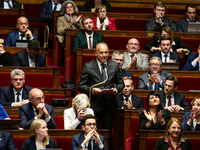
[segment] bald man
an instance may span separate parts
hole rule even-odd
[[[8,47],[15,47],[16,45],[16,40],[31,40],[36,39],[37,41],[37,36],[33,34],[32,33],[28,28],[29,28],[29,24],[27,18],[25,17],[19,17],[17,21],[16,28],[17,26],[17,30],[12,32],[9,32],[5,41],[5,46]]]
[[[140,52],[139,53],[140,48],[139,41],[135,38],[131,38],[128,42],[126,46],[127,50],[127,52],[124,52],[124,62],[122,68],[123,69],[149,69],[148,62],[148,55],[144,54]]]

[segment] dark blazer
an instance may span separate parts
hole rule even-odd
[[[19,33],[16,29],[16,31],[10,32],[8,33],[6,38],[4,46],[7,47],[16,47],[16,40],[19,40]],[[33,35],[33,39],[37,40],[37,36],[33,34],[31,35]],[[29,36],[28,39],[29,41]]]
[[[196,59],[198,57],[198,53],[194,53],[196,54],[189,55],[187,58],[187,61],[183,69],[184,70],[189,70],[187,71],[192,70],[198,70],[199,72],[199,63],[198,61],[195,67],[193,67],[191,63],[195,60],[193,59]]]
[[[192,51],[191,47],[181,42],[181,38],[176,36],[174,36],[174,39],[175,45],[172,45],[172,50],[176,52],[176,49],[181,48],[187,49],[191,52]],[[152,40],[146,44],[145,44],[143,48],[146,50],[150,51],[151,53],[150,49],[153,47],[159,47],[159,35],[154,35],[153,38],[153,40]]]
[[[165,138],[159,138],[157,141],[156,145],[154,149],[155,150],[168,150],[169,144],[164,141]],[[192,150],[193,149],[191,143],[189,139],[186,139],[185,142],[181,142],[181,150]]]
[[[143,99],[140,97],[136,96],[132,94],[131,95],[132,106],[135,108],[144,108]],[[116,96],[116,99],[118,104],[118,108],[122,108],[123,106],[123,100],[124,102],[123,94],[120,94]]]
[[[85,31],[81,31],[81,32],[76,33],[74,37],[73,46],[73,53],[76,53],[77,49],[76,51],[77,48],[88,49],[87,41]],[[96,44],[101,42],[105,42],[104,38],[102,33],[96,32],[94,30],[93,35],[93,48],[95,48]]]
[[[78,90],[83,93],[89,94],[89,91],[90,87],[94,85],[103,81],[102,76],[99,69],[96,58],[95,60],[90,61],[90,62],[85,64],[83,69],[79,83]],[[124,83],[122,79],[122,75],[118,65],[119,64],[115,62],[110,60],[107,60],[107,69],[108,79],[105,83],[94,87],[97,87],[101,89],[110,89],[115,87],[119,93],[123,90],[124,86]],[[91,101],[91,107],[94,111],[96,113],[101,111],[105,105],[106,105],[108,109],[110,112],[114,112],[117,108],[116,95],[111,95],[107,93],[103,93],[99,95],[96,95],[92,94]],[[116,88],[115,86],[116,84]]]
[[[35,117],[31,102],[28,103],[23,105],[19,107],[19,116],[21,120],[21,122],[20,127],[26,129],[30,129],[31,123],[35,120],[34,117]],[[50,122],[47,122],[47,128],[50,129],[56,129],[56,125],[54,119],[53,107],[47,104],[45,104],[45,106],[48,112],[51,117],[52,118],[48,121]],[[45,116],[44,115],[40,118],[43,119],[45,120]]]
[[[147,130],[145,129],[156,130],[165,130],[168,123],[171,118],[171,114],[170,111],[163,109],[162,112],[163,118],[165,121],[165,123],[162,127],[159,120],[157,118],[157,122],[155,124],[152,120],[151,125],[151,127],[149,128],[146,127],[146,123],[149,121],[144,114],[144,113],[143,111],[139,113],[140,121],[140,129],[144,129]],[[149,112],[149,108],[148,110],[145,111]]]
[[[12,54],[11,56],[10,52],[6,52],[6,51],[2,54],[0,54],[0,65],[5,66],[14,66],[14,63],[12,59]]]
[[[122,73],[122,78],[128,76],[126,77],[131,77],[131,78],[133,82],[133,86],[134,84],[133,74],[123,69],[121,69]]]
[[[23,50],[15,53],[13,60],[15,65],[16,66],[25,66],[29,67],[29,63],[27,49],[25,49]],[[35,58],[35,67],[46,67],[46,61],[45,54],[41,53],[38,53]]]
[[[12,5],[14,9],[21,9],[21,4],[15,0],[12,0]],[[4,0],[0,0],[0,8],[4,8]]]
[[[175,33],[176,31],[176,25],[174,20],[164,17],[163,20],[164,18],[164,23],[161,27],[159,23],[155,22],[155,17],[154,17],[152,18],[151,18],[145,21],[144,30],[145,31],[160,31],[161,28],[165,26],[169,26]]]
[[[13,135],[10,133],[4,131],[0,131],[0,150],[17,150],[17,148],[13,138]]]
[[[191,109],[191,108],[186,99],[184,94],[180,93],[175,91],[174,94],[175,105],[179,105],[181,107],[185,109]],[[164,91],[163,91],[159,92],[159,93],[163,106],[165,106],[166,101],[166,97]]]
[[[77,149],[82,148],[81,145],[84,140],[85,140],[84,133],[84,132],[81,133],[77,135],[75,135],[72,137],[71,144],[71,150],[79,150]],[[100,135],[99,135],[102,142],[104,146],[102,150],[106,150],[107,148],[106,149],[106,144],[104,136]],[[94,143],[93,148],[95,150],[100,150],[99,146],[97,142],[93,141],[93,145]]]
[[[36,150],[36,144],[35,137],[31,137],[31,138],[25,140],[22,146],[21,150]],[[54,139],[49,138],[49,145],[46,146],[47,150],[49,148],[57,148],[57,146]]]
[[[42,5],[40,12],[40,16],[39,17],[40,21],[45,22],[45,25],[47,25],[53,22],[53,17],[52,4],[52,0],[50,0],[43,2]],[[63,1],[61,0],[60,2],[62,6]]]
[[[82,11],[86,11],[91,12],[91,9],[96,7],[94,5],[94,0],[89,0],[91,1],[87,1],[82,8]],[[105,0],[103,0],[102,4],[106,6],[107,8],[107,12],[111,12],[111,6],[109,2],[105,2]]]
[[[190,118],[191,112],[190,110],[190,112],[186,112],[183,117],[182,124],[183,131],[184,130],[193,130],[193,120],[190,127],[187,123]],[[196,130],[200,131],[200,124],[196,124],[196,126],[194,130]]]
[[[12,84],[6,87],[2,88],[0,96],[0,103],[4,106],[11,106],[12,103],[15,102],[15,98],[13,89],[13,85]],[[26,85],[23,85],[22,98],[23,99],[29,99],[28,94],[29,92],[32,88]]]
[[[188,32],[188,22],[185,17],[184,19],[182,19],[176,22],[177,30],[177,32]],[[198,22],[196,21],[200,22],[200,19],[199,18],[195,18],[195,21],[193,22]]]
[[[147,72],[139,76],[138,90],[139,89],[148,90],[147,83],[149,82],[148,79],[148,73],[150,76],[151,72]],[[159,73],[160,77],[161,81],[162,79],[162,86],[161,84],[160,88],[164,89],[165,78],[173,74],[167,72],[161,71],[160,70],[160,75]],[[149,90],[151,90],[150,88]]]

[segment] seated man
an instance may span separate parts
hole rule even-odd
[[[0,131],[0,142],[1,140],[0,145],[0,149],[3,150],[17,150],[16,144],[15,144],[13,136],[11,133],[3,131]]]
[[[75,34],[73,44],[73,53],[76,53],[77,49],[77,48],[88,49],[94,49],[97,43],[104,42],[105,42],[103,35],[104,34],[98,33],[100,32],[93,31],[94,23],[93,25],[93,20],[91,18],[87,17],[85,17],[84,19],[83,17],[82,23],[83,27],[85,30],[86,31],[82,31]]]
[[[0,3],[0,8],[7,9],[14,9],[12,8],[17,9],[21,9],[21,5],[18,1],[14,0],[1,0]]]
[[[93,149],[94,150],[106,150],[106,144],[104,136],[98,134],[96,130],[97,128],[96,119],[97,118],[90,114],[87,115],[86,114],[82,120],[82,130],[85,131],[79,134],[73,136],[71,142],[71,150],[78,150],[80,148],[87,148],[89,150]]]
[[[32,88],[26,85],[24,85],[25,81],[25,74],[22,70],[18,69],[15,69],[11,71],[11,85],[10,85],[6,87],[2,88],[0,96],[0,103],[4,106],[11,106],[18,107],[25,104],[29,102],[28,99],[28,94],[29,92]]]
[[[148,66],[148,55],[144,54],[138,51],[140,50],[139,41],[137,39],[133,38],[129,40],[126,46],[127,50],[127,52],[124,52],[124,60],[125,60],[123,64],[122,69],[146,69],[150,68]]]
[[[40,43],[38,40],[30,40],[28,43],[27,49],[21,50],[23,51],[16,52],[13,59],[15,66],[19,66],[36,67],[45,67],[46,65],[46,61],[45,54],[41,53],[39,53],[40,48],[41,50]]]
[[[150,60],[149,66],[150,70],[150,72],[145,73],[139,76],[139,78],[138,89],[149,90],[163,90],[164,86],[165,80],[166,77],[172,75],[172,74],[167,72],[161,71],[162,66],[162,62],[160,58],[158,57],[152,57]]]
[[[200,42],[199,45],[198,52],[194,54],[190,55],[187,57],[187,61],[183,69],[184,70],[195,70],[199,71],[200,69]]]
[[[188,103],[184,95],[184,94],[177,92],[176,91],[178,83],[178,79],[175,76],[171,75],[172,76],[168,76],[166,79],[164,87],[164,91],[162,91],[158,94],[160,94],[161,101],[163,104],[165,108],[166,109],[167,109],[171,112],[175,111],[177,112],[181,110],[187,109],[191,109],[190,105]]]
[[[116,98],[118,105],[119,108],[124,109],[129,109],[144,108],[144,106],[142,98],[134,95],[133,96],[132,92],[134,89],[133,81],[128,77],[123,77],[123,79],[125,86],[122,92],[122,94],[117,95]]]
[[[44,95],[42,91],[40,89],[34,88],[29,92],[28,97],[29,95],[29,103],[26,104],[20,107],[19,108],[19,116],[21,120],[21,122],[20,127],[24,129],[30,129],[31,123],[36,119],[42,119],[46,120],[47,124],[47,128],[50,129],[56,129],[56,125],[54,119],[53,107],[49,105],[44,103],[45,101]]]
[[[196,17],[197,12],[197,8],[195,4],[190,4],[186,5],[185,11],[186,13],[186,18],[184,18],[176,22],[177,30],[177,32],[188,32],[188,23],[191,22],[200,22],[200,19]]]
[[[29,26],[28,21],[26,17],[19,17],[17,21],[16,28],[17,26],[17,30],[12,32],[9,32],[5,41],[5,47],[15,47],[16,45],[16,40],[30,40],[37,39],[37,36],[33,34],[32,33],[28,28],[29,28]]]
[[[160,31],[161,28],[165,26],[167,26],[171,27],[171,28],[175,33],[176,31],[176,25],[174,20],[164,17],[165,16],[166,6],[162,1],[158,1],[154,6],[154,9],[155,17],[149,19],[145,21],[144,30],[145,31]]]

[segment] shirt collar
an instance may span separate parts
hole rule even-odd
[[[91,35],[90,35],[85,32],[87,38],[89,38],[91,36],[93,39],[93,33],[94,33],[93,31]]]
[[[16,95],[18,93],[13,87],[14,95]],[[22,95],[23,87],[19,93],[21,94],[19,95]]]
[[[101,66],[102,63],[99,62],[97,58],[96,58],[98,66]],[[106,65],[107,67],[107,61],[103,63]]]

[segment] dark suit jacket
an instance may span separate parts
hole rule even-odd
[[[13,85],[12,84],[8,86],[3,88],[2,89],[0,96],[0,103],[4,106],[11,106],[12,103],[15,102],[15,98],[13,89]],[[32,88],[26,85],[24,85],[23,88],[22,95],[22,99],[27,99],[29,98],[28,95],[29,92]]]
[[[81,32],[76,33],[74,37],[73,46],[73,53],[76,53],[76,50],[77,48],[88,49],[87,41],[85,31],[81,31]],[[93,36],[93,48],[95,48],[96,44],[101,42],[105,42],[103,35],[103,34],[94,31]]]
[[[143,99],[140,97],[136,96],[132,94],[131,95],[132,106],[135,108],[144,108]],[[122,108],[123,106],[123,100],[124,102],[123,94],[120,94],[116,96],[116,99],[118,104],[118,108]]]
[[[14,9],[21,9],[21,4],[15,0],[12,0],[12,5]],[[4,0],[0,0],[0,8],[4,8]]]
[[[156,145],[154,149],[155,150],[168,150],[169,144],[164,141],[164,138],[159,138],[157,141]],[[186,139],[184,143],[183,141],[181,144],[181,150],[192,150],[193,149],[191,143],[189,139]]]
[[[0,140],[1,138],[0,143],[0,150],[17,150],[16,145],[14,141],[13,136],[12,134],[4,131],[0,131]]]
[[[27,49],[25,49],[23,50],[15,53],[13,60],[15,65],[16,66],[25,66],[29,67],[29,63]],[[46,65],[46,61],[45,54],[41,53],[38,53],[35,58],[35,67],[45,67]]]
[[[159,23],[155,22],[155,17],[154,17],[152,18],[151,18],[145,21],[144,30],[145,31],[160,31],[161,28],[165,26],[169,26],[175,33],[176,31],[176,25],[174,20],[164,17],[163,20],[164,18],[164,23],[161,27]]]
[[[185,17],[184,19],[182,19],[176,22],[177,30],[177,32],[188,32],[188,22]],[[200,19],[199,18],[195,18],[195,21],[194,22],[198,21],[199,23],[200,21]]]
[[[99,69],[96,58],[95,60],[90,61],[90,62],[85,64],[83,69],[79,83],[78,90],[83,93],[89,94],[89,91],[90,87],[94,85],[103,81],[102,76]],[[124,83],[122,79],[122,75],[118,65],[119,64],[115,62],[110,60],[107,60],[107,69],[108,79],[105,83],[94,87],[97,87],[101,89],[110,89],[115,87],[115,84],[118,92],[119,93],[123,90],[124,86]],[[97,95],[92,94],[91,101],[91,107],[94,111],[96,113],[101,111],[106,104],[107,107],[110,112],[114,112],[117,108],[116,95],[111,95],[107,93],[104,92],[103,94]]]
[[[175,45],[172,45],[172,50],[176,52],[176,49],[181,48],[187,49],[191,52],[192,51],[191,47],[181,42],[181,38],[176,36],[174,36],[174,39]],[[159,35],[154,35],[153,38],[153,40],[144,45],[143,49],[144,48],[146,50],[151,51],[149,50],[153,47],[159,47],[159,41],[158,43],[159,37]]]
[[[18,31],[12,31],[14,32],[9,32],[7,35],[4,46],[7,47],[15,47],[16,45],[16,40],[19,40],[19,36]],[[34,38],[33,39],[37,40],[37,36],[33,34],[32,34]],[[29,37],[28,38],[29,40]]]
[[[139,76],[138,90],[139,89],[148,90],[147,83],[149,82],[148,79],[148,73],[150,76],[151,72],[147,72]],[[167,72],[161,71],[160,70],[160,75],[159,73],[160,77],[161,81],[162,79],[162,85],[159,87],[163,89],[164,88],[165,78],[173,74]]]
[[[180,93],[175,91],[174,94],[175,105],[179,105],[179,106],[184,108],[185,109],[191,109],[191,108],[186,99],[184,94]],[[159,94],[161,98],[162,103],[165,107],[166,100],[166,97],[164,91],[160,91],[162,92],[159,92]]]
[[[193,130],[193,120],[190,127],[187,123],[190,118],[191,112],[190,110],[190,112],[186,112],[183,117],[182,124],[183,131],[184,130]],[[196,126],[194,130],[196,130],[200,131],[200,124],[196,124]]]
[[[96,7],[94,5],[94,0],[89,0],[91,1],[87,1],[84,5],[82,9],[82,11],[86,11],[91,12],[91,9]],[[111,6],[109,2],[103,2],[101,3],[107,7],[107,12],[111,12]]]
[[[35,137],[35,136],[28,139],[25,140],[22,146],[21,150],[36,150],[36,144]],[[57,148],[57,146],[54,139],[49,138],[49,145],[46,146],[47,150],[49,148]]]
[[[40,12],[40,18],[39,16],[40,21],[45,22],[45,25],[48,25],[53,22],[53,17],[52,4],[52,0],[50,0],[43,2],[42,5]],[[60,2],[62,6],[63,1],[61,0]]]
[[[25,129],[30,129],[31,123],[35,120],[34,117],[35,117],[31,102],[28,103],[19,107],[19,116],[21,120],[21,125],[19,126]],[[53,107],[47,104],[45,104],[45,106],[48,112],[51,117],[51,118],[47,124],[48,129],[56,129],[56,125],[54,119]],[[44,115],[40,118],[43,119],[45,120],[45,116]]]
[[[133,74],[123,69],[121,69],[122,73],[122,78],[128,76],[126,77],[131,77],[131,78],[133,82],[133,86],[134,84]]]
[[[77,149],[82,148],[81,145],[84,140],[85,140],[84,133],[84,132],[81,133],[77,135],[75,135],[72,137],[71,144],[71,150],[79,150]],[[106,149],[106,144],[104,136],[100,135],[99,135],[102,142],[104,146],[105,147],[101,150],[106,150],[107,148]],[[97,142],[93,141],[94,146],[93,144],[93,150],[100,150],[99,146]]]
[[[183,69],[184,70],[198,70],[199,72],[199,63],[198,61],[195,67],[193,67],[191,63],[195,60],[193,59],[196,59],[198,57],[198,53],[194,53],[196,54],[189,55],[187,58],[187,61]]]

